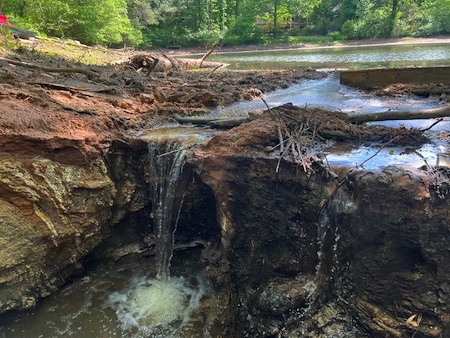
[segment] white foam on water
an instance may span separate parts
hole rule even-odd
[[[189,321],[194,310],[200,306],[201,299],[210,293],[210,289],[206,282],[199,277],[189,280],[182,277],[173,277],[166,281],[162,281],[145,277],[141,277],[133,280],[125,290],[111,294],[108,298],[107,305],[115,311],[123,331],[127,332],[137,332],[145,336],[160,337],[170,337],[183,328]]]

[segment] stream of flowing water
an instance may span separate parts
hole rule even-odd
[[[339,83],[339,73],[334,73],[320,80],[306,80],[290,87],[272,92],[265,95],[265,100],[270,107],[279,106],[289,102],[302,107],[319,107],[333,111],[337,110],[351,115],[366,112],[376,113],[380,112],[401,110],[414,111],[442,107],[443,103],[436,98],[427,99],[408,96],[396,97],[380,97],[371,95]],[[424,159],[429,164],[434,165],[437,160],[438,154],[450,151],[448,141],[440,136],[450,130],[450,120],[446,119],[425,133],[430,137],[431,141],[413,152],[405,152],[405,148],[397,147],[386,147],[379,153],[379,148],[372,146],[363,146],[352,143],[337,143],[324,149],[324,153],[329,164],[335,164],[353,167],[357,167],[363,163],[365,169],[378,169],[385,166],[394,165],[412,166],[417,168],[425,164]],[[251,113],[261,113],[268,108],[262,100],[239,102],[229,106],[215,109],[211,114],[212,117],[244,117]],[[405,120],[373,122],[372,124],[399,127],[425,129],[435,123],[436,119],[424,119],[420,120]]]
[[[131,338],[146,337],[181,337],[208,336],[204,326],[205,316],[194,313],[204,298],[212,295],[212,289],[208,281],[200,276],[198,272],[202,269],[197,252],[184,251],[182,264],[177,260],[174,273],[170,272],[174,246],[174,236],[184,191],[183,172],[186,152],[190,147],[207,139],[211,135],[210,131],[191,128],[173,128],[168,127],[144,132],[140,137],[148,142],[150,188],[152,199],[152,209],[155,240],[155,257],[147,258],[129,257],[99,265],[83,278],[58,292],[53,296],[40,302],[37,307],[29,311],[23,311],[19,314],[11,313],[0,317],[0,338],[48,337],[127,337]]]
[[[174,236],[179,216],[179,212],[183,197],[181,191],[177,191],[183,184],[181,178],[185,160],[186,150],[178,139],[174,140],[167,140],[162,143],[154,142],[148,142],[149,155],[151,191],[153,206],[153,212],[155,239],[155,252],[157,264],[157,279],[163,282],[170,280],[170,262],[173,254]]]

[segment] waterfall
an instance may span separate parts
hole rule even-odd
[[[148,131],[141,135],[142,139],[146,141],[148,146],[150,191],[155,239],[156,266],[156,277],[152,277],[145,271],[137,278],[133,278],[123,290],[115,292],[108,297],[108,304],[116,313],[122,331],[133,336],[154,337],[177,337],[181,331],[188,328],[195,309],[199,308],[202,298],[211,293],[208,283],[196,274],[185,276],[171,276],[170,267],[174,246],[174,237],[187,181],[183,172],[187,150],[211,136],[209,132],[197,129],[165,126]]]
[[[181,190],[183,186],[181,178],[185,161],[186,150],[180,141],[176,139],[159,142],[149,142],[148,147],[150,159],[150,179],[153,210],[157,272],[157,280],[166,281],[170,279],[170,263],[173,253],[174,237],[183,198],[183,193]]]

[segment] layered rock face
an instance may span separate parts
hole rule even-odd
[[[47,296],[59,286],[76,270],[80,260],[104,239],[105,226],[111,218],[113,201],[116,195],[116,190],[103,160],[99,159],[82,166],[61,164],[41,157],[24,159],[0,159],[0,222],[2,227],[0,237],[1,244],[0,249],[0,308],[2,312],[9,309],[30,307],[35,305],[37,298]]]

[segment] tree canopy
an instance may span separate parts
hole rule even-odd
[[[415,36],[426,36],[450,33],[450,0],[14,0],[0,1],[0,6],[11,21],[19,25],[37,30],[41,33],[52,36],[72,38],[88,44],[142,46],[140,47],[180,45],[187,46],[208,45],[219,42],[226,44],[261,43],[265,36],[281,38],[291,35],[328,35],[337,39],[354,39]]]

